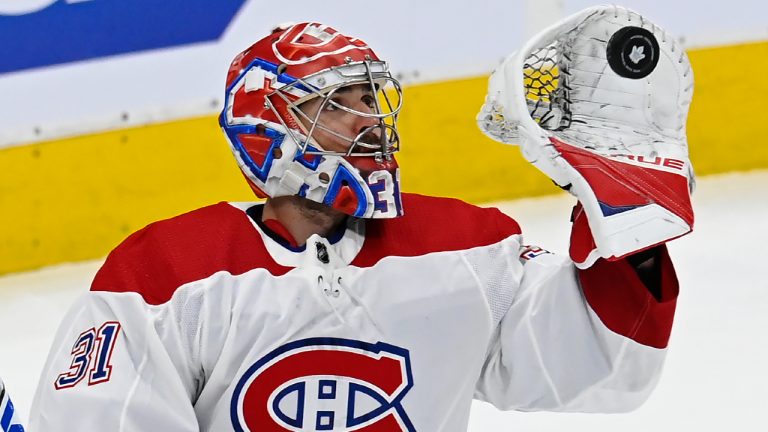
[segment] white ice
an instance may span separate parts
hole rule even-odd
[[[768,185],[768,170],[744,174],[733,174],[701,179],[693,200],[697,219],[694,233],[671,243],[670,248],[681,284],[681,293],[666,366],[658,387],[647,403],[638,410],[628,414],[572,414],[500,412],[488,404],[475,402],[468,431],[624,431],[768,431],[768,261]],[[58,323],[75,297],[86,291],[100,261],[57,266],[33,272],[0,277],[0,374],[23,417],[27,416],[38,378]],[[519,221],[528,242],[556,252],[566,252],[572,199],[565,195],[503,203],[499,206]]]

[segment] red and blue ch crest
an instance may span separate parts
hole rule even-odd
[[[334,338],[311,338],[291,342],[274,350],[257,361],[239,379],[231,401],[231,420],[235,431],[313,431],[334,430],[357,431],[416,431],[402,406],[402,400],[413,384],[408,350],[381,342],[374,344],[353,340]]]

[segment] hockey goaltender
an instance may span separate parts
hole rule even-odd
[[[517,222],[494,208],[480,208],[458,200],[402,193],[396,155],[401,146],[396,121],[402,106],[401,89],[388,67],[365,42],[314,22],[278,28],[233,59],[226,81],[226,100],[219,122],[245,179],[263,203],[220,203],[152,224],[130,236],[110,254],[88,291],[71,308],[59,329],[39,383],[31,414],[31,431],[297,431],[301,430],[466,431],[472,398],[483,399],[503,410],[613,412],[635,409],[647,398],[661,374],[679,286],[664,242],[691,231],[693,222],[689,192],[692,181],[684,130],[692,78],[684,52],[647,20],[620,7],[600,7],[581,12],[534,38],[494,71],[478,122],[483,132],[500,141],[522,145],[525,157],[576,197],[569,259],[526,245]],[[445,151],[461,151],[472,143],[445,143]]]

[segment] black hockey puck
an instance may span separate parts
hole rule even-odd
[[[649,31],[640,27],[628,26],[620,29],[613,34],[607,44],[606,53],[609,65],[614,72],[623,77],[634,79],[639,79],[648,76],[655,68],[659,59],[659,45],[653,34]]]

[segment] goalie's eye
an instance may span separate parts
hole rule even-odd
[[[330,112],[339,110],[339,109],[338,105],[342,105],[342,101],[335,99],[331,99],[325,105],[323,109],[324,111],[328,111]]]
[[[361,97],[361,102],[369,108],[371,109],[375,109],[376,105],[376,101],[373,95],[371,94],[366,94]]]
[[[372,92],[371,87],[365,84],[355,84],[340,88],[332,93],[323,110],[327,111],[346,110],[350,110],[355,112],[364,113],[373,112],[376,108],[377,104],[376,95]]]

